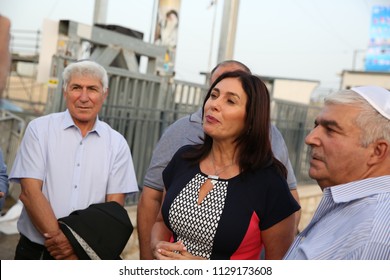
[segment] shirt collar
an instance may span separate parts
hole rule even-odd
[[[77,127],[74,122],[70,114],[68,108],[65,112],[64,118],[63,120],[62,127],[64,130],[70,127]],[[92,129],[89,133],[94,132],[96,132],[98,136],[100,136],[103,128],[101,122],[97,115],[96,120],[96,121],[93,128]]]
[[[195,112],[190,115],[189,119],[191,122],[202,123],[202,108],[199,109]]]
[[[335,203],[340,203],[347,202],[380,193],[385,193],[390,192],[390,175],[371,178],[369,178],[330,187],[324,189],[324,195],[331,195]]]

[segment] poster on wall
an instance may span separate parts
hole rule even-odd
[[[365,68],[366,71],[390,72],[390,6],[374,6],[372,10],[370,30],[370,39],[368,48],[366,53]]]
[[[180,8],[181,0],[159,0],[158,2],[157,17],[155,30],[154,43],[158,45],[167,46],[167,52],[165,56],[164,63],[163,72],[170,73],[174,72],[174,68],[176,55],[176,51],[178,38],[178,31],[180,15]]]

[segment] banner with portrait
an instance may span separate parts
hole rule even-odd
[[[174,68],[176,53],[177,44],[178,38],[178,31],[180,15],[180,8],[181,0],[159,0],[157,12],[157,17],[155,30],[154,43],[158,45],[166,46],[168,50],[165,56],[164,63],[164,72],[173,72]]]

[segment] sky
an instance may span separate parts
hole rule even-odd
[[[240,0],[237,28],[233,59],[239,60],[251,68],[252,72],[258,75],[319,81],[321,88],[338,89],[340,85],[340,75],[343,70],[364,70],[364,50],[368,47],[371,10],[374,5],[390,6],[390,0]],[[209,7],[211,0],[181,0],[179,30],[175,71],[176,79],[203,84],[205,77],[199,73],[210,71],[216,63],[224,0],[218,0],[216,5]],[[0,0],[0,13],[11,18],[12,30],[40,30],[44,19],[56,20],[65,19],[92,25],[94,0]],[[107,23],[124,26],[144,33],[144,41],[150,42],[150,35],[154,25],[155,0],[108,0]]]

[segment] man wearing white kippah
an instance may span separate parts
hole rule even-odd
[[[306,144],[311,146],[311,155],[309,175],[316,180],[323,191],[323,197],[309,225],[298,235],[285,256],[285,259],[347,259],[378,260],[390,259],[390,92],[386,89],[374,86],[363,86],[337,92],[330,95],[326,98],[324,108],[315,120],[315,127],[305,139]]]

